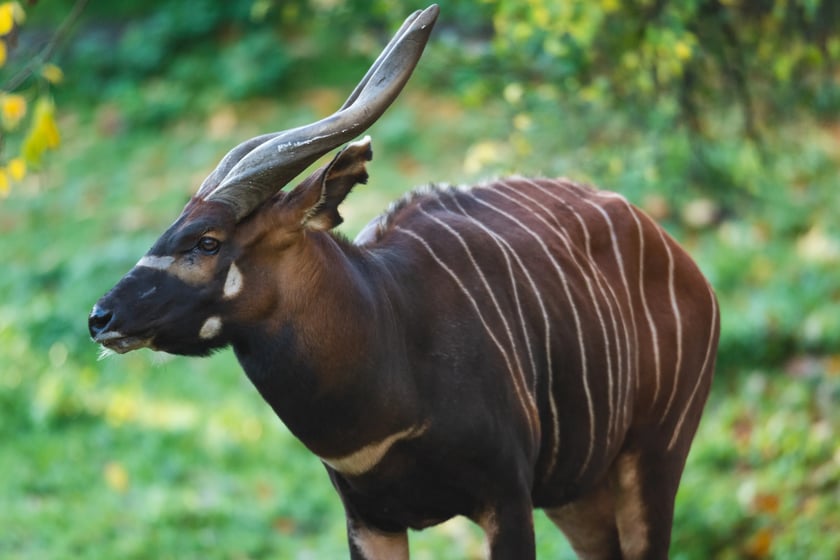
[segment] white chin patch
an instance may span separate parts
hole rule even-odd
[[[229,269],[226,279],[223,291],[223,294],[226,299],[230,299],[236,297],[241,292],[243,285],[243,280],[242,275],[235,263],[232,263]]]
[[[205,321],[200,330],[199,335],[201,339],[211,339],[218,335],[221,330],[222,324],[221,319],[217,316],[212,316]]]

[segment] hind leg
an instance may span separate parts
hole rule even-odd
[[[621,558],[619,535],[615,514],[615,500],[609,480],[605,480],[591,492],[576,501],[560,507],[544,510],[548,516],[566,536],[578,556],[582,559],[614,559]]]
[[[684,454],[678,451],[658,453],[659,452],[624,451],[618,456],[607,478],[590,493],[567,505],[545,510],[550,519],[561,529],[581,559],[668,559],[674,507],[674,500],[685,460]]]
[[[667,559],[670,545],[675,498],[685,460],[683,454],[672,452],[647,452],[629,451],[621,454],[617,459],[612,472],[615,504],[615,516],[622,556],[626,559]]]

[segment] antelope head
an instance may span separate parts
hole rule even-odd
[[[232,149],[205,180],[179,216],[135,266],[94,306],[89,318],[89,331],[94,341],[119,354],[144,347],[185,355],[204,355],[229,343],[228,322],[240,324],[258,320],[260,312],[273,306],[272,291],[264,288],[266,276],[274,272],[259,265],[281,258],[283,251],[292,251],[296,240],[311,230],[328,230],[342,221],[336,207],[355,183],[366,181],[365,162],[371,158],[369,137],[346,146],[335,158],[289,192],[280,190],[321,156],[361,134],[377,120],[397,96],[417,65],[439,11],[435,5],[410,15],[339,110],[332,115],[309,125],[251,138]]]

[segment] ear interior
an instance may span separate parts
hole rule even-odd
[[[349,144],[336,155],[331,162],[317,171],[298,187],[317,190],[319,196],[305,213],[301,222],[304,227],[313,230],[326,230],[334,228],[344,221],[337,208],[356,184],[367,182],[368,176],[365,166],[372,158],[372,152],[370,135],[361,140]],[[311,192],[305,199],[313,200],[315,192]]]

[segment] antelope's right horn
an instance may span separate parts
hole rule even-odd
[[[338,111],[332,115],[314,123],[289,130],[262,135],[243,142],[230,151],[203,183],[197,194],[199,199],[219,201],[233,208],[237,221],[245,217],[260,204],[274,194],[321,156],[362,133],[378,119],[396,98],[408,80],[421,56],[440,11],[436,4],[409,16]]]

